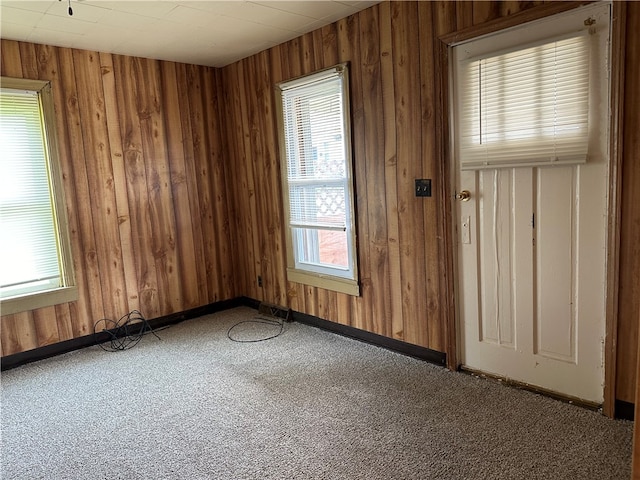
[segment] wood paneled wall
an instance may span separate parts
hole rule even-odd
[[[449,181],[438,171],[437,145],[441,138],[436,62],[438,36],[537,7],[539,1],[472,2],[385,2],[217,71],[209,68],[2,40],[2,75],[47,79],[53,83],[75,263],[80,289],[80,301],[2,318],[2,355],[10,354],[90,333],[93,323],[101,317],[115,318],[137,307],[150,318],[241,295],[280,304],[308,314],[444,352],[451,334],[445,329],[451,295],[447,287],[451,273],[443,269],[444,231],[439,197],[416,198],[413,193],[414,178],[432,178],[435,194]],[[274,92],[275,83],[341,62],[350,62],[359,260],[362,296],[356,298],[286,281],[283,221]],[[630,2],[627,9],[624,102],[620,290],[616,398],[634,402],[640,296],[640,203],[633,197],[640,187],[640,78],[638,58],[640,41],[640,5]]]
[[[451,296],[448,291],[443,239],[447,237],[440,214],[443,208],[437,195],[431,198],[415,198],[414,179],[431,178],[436,193],[450,180],[440,176],[436,145],[441,136],[437,108],[438,98],[436,62],[438,36],[535,6],[538,2],[386,2],[222,69],[224,117],[233,128],[227,131],[228,142],[240,147],[230,152],[234,190],[234,242],[242,253],[236,260],[241,290],[251,297],[292,307],[298,311],[440,351],[447,350],[446,318]],[[354,297],[286,281],[280,178],[275,117],[274,84],[342,62],[350,62],[351,103],[361,297]],[[260,288],[256,280],[259,275],[264,279]]]
[[[53,88],[59,145],[75,269],[79,290],[77,302],[1,317],[2,356],[93,333],[93,323],[102,318],[116,319],[136,308],[150,319],[236,296],[233,278],[228,200],[225,182],[225,160],[220,132],[218,82],[214,69],[183,64],[1,40],[1,75],[13,77],[50,80]]]

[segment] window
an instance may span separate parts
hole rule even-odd
[[[2,314],[14,313],[70,301],[77,300],[77,291],[74,285],[62,189],[62,183],[57,158],[51,88],[48,82],[8,78],[2,77],[0,92],[0,294]]]
[[[587,160],[589,129],[590,55],[590,40],[588,31],[576,31],[563,35],[517,46],[509,49],[494,50],[475,56],[465,51],[466,45],[456,47],[457,60],[457,104],[459,119],[457,145],[461,168],[467,169],[583,163]]]
[[[301,78],[279,84],[283,192],[286,216],[287,238],[288,280],[320,287],[358,296],[353,187],[348,96],[348,71],[345,64]]]

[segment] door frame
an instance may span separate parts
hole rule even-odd
[[[443,180],[439,189],[441,222],[439,234],[442,240],[441,272],[446,280],[445,323],[445,344],[448,368],[456,370],[460,367],[459,356],[460,322],[457,300],[458,275],[455,242],[455,222],[453,216],[453,165],[451,141],[450,82],[450,70],[449,51],[453,45],[477,37],[575,9],[591,2],[573,1],[546,3],[514,14],[440,36],[436,46],[437,133],[438,173]],[[615,415],[616,352],[618,317],[620,226],[621,210],[621,173],[622,159],[625,39],[626,2],[612,2],[611,49],[611,73],[609,144],[609,174],[605,304],[606,311],[604,357],[604,392],[603,413],[611,418]]]

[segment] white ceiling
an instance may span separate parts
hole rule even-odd
[[[334,1],[270,1],[210,1],[206,0],[184,1],[147,0],[143,1],[71,0],[72,16],[68,15],[69,0],[0,0],[0,38],[7,39],[195,64],[220,67],[294,38],[357,12],[379,2],[346,0]]]

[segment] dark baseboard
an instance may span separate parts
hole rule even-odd
[[[335,333],[391,350],[439,365],[446,366],[446,355],[445,353],[418,346],[352,327],[325,320],[318,317],[291,310],[289,314],[289,319]],[[261,302],[249,297],[241,297],[244,306],[258,309]],[[285,318],[287,310],[283,307],[281,307],[280,317]]]
[[[442,366],[446,366],[446,354],[441,352],[422,347],[352,327],[328,321],[317,317],[294,311],[291,311],[292,320],[313,326],[364,342],[388,349]]]
[[[76,350],[99,344],[112,338],[108,333],[100,333],[96,335],[92,334],[18,353],[5,356],[1,358],[0,370],[5,371],[25,364],[59,355],[65,353]],[[172,314],[148,320],[149,326],[154,330],[160,328],[182,322],[182,321],[248,304],[243,297],[238,297],[233,299],[217,302],[185,311]]]
[[[441,352],[407,343],[352,327],[332,322],[310,315],[290,310],[289,320],[295,321],[388,349],[442,366],[446,366],[446,354]],[[0,370],[5,371],[26,364],[95,345],[107,340],[112,337],[106,333],[95,335],[91,334],[73,339],[2,357],[0,366]],[[245,296],[227,300],[148,320],[149,325],[153,330],[205,315],[242,306],[246,306],[257,310],[262,302]],[[635,404],[616,399],[615,404],[615,417],[621,419],[634,420]],[[287,310],[283,309],[283,318]]]
[[[635,405],[632,403],[615,399],[615,418],[621,419],[632,420],[633,422],[635,415]]]

